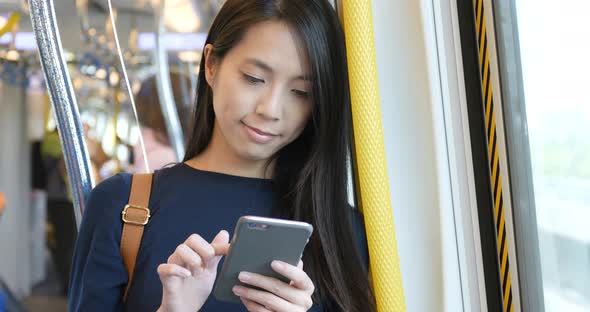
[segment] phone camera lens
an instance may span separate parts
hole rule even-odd
[[[268,226],[267,224],[253,223],[249,223],[248,226],[249,229],[260,230],[265,230],[269,227]]]

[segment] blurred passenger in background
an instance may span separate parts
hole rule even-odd
[[[161,168],[169,164],[178,162],[171,144],[160,102],[156,82],[156,77],[152,76],[144,81],[135,99],[140,126],[140,130],[144,140],[148,163],[151,171]],[[186,143],[187,130],[189,131],[189,122],[187,117],[191,117],[192,103],[186,105],[182,96],[181,87],[182,79],[188,79],[185,77],[175,73],[170,74],[173,95],[180,122],[184,135],[183,142]],[[133,166],[131,171],[136,173],[147,172],[141,147],[139,140],[134,147],[133,152],[134,157]]]
[[[6,204],[6,200],[5,196],[1,191],[0,193],[0,216],[1,216],[3,211]]]
[[[68,178],[61,145],[57,129],[56,129],[45,134],[40,144],[40,152],[42,160],[42,166],[45,172],[47,197],[47,243],[60,283],[60,290],[63,295],[67,294],[70,267],[75,242],[77,235],[74,212]]]

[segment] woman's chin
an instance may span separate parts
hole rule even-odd
[[[250,150],[242,150],[239,154],[241,158],[247,161],[253,162],[257,162],[268,161],[272,156],[274,152],[275,151],[268,151],[257,149],[252,149]]]

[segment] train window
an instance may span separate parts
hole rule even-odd
[[[528,188],[533,187],[530,198],[515,193],[515,211],[525,206],[532,207],[533,217],[528,222],[536,222],[542,286],[542,294],[546,311],[590,311],[590,190],[590,99],[589,86],[590,60],[586,52],[590,49],[590,42],[587,38],[590,31],[590,20],[584,17],[590,8],[590,2],[582,0],[565,0],[558,3],[550,1],[518,0],[509,5],[501,4],[496,7],[496,23],[501,32],[513,15],[512,36],[504,34],[499,45],[499,55],[504,58],[500,69],[503,82],[503,98],[507,108],[507,129],[513,129],[508,138],[512,180],[523,179],[524,170],[519,165],[530,166]],[[517,146],[520,138],[528,136],[530,151]],[[533,240],[520,240],[517,248],[531,248],[527,244],[538,244]],[[520,82],[514,82],[514,71],[521,71],[522,77]],[[513,102],[519,97],[521,112]],[[509,52],[511,39],[514,44],[512,57]],[[515,163],[514,158],[527,161]],[[520,92],[510,89],[521,88]],[[521,214],[524,223],[525,215]]]

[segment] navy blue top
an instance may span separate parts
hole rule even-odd
[[[274,200],[271,180],[241,177],[199,170],[184,164],[180,164],[173,167],[160,170],[155,173],[150,200],[151,218],[145,228],[135,267],[134,277],[126,302],[122,304],[122,297],[128,278],[120,253],[120,243],[122,230],[121,211],[128,202],[132,175],[128,174],[118,174],[99,184],[90,194],[78,236],[72,263],[69,298],[69,311],[156,311],[161,304],[162,286],[157,271],[158,265],[166,262],[177,246],[182,243],[194,232],[210,242],[220,230],[225,229],[232,235],[237,220],[244,215],[270,216]],[[221,302],[210,296],[201,311],[247,311],[243,305]],[[363,259],[368,264],[368,253],[362,220],[358,214],[353,223]],[[315,305],[310,311],[323,311],[321,305]]]

